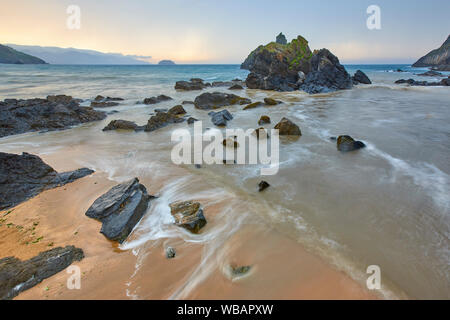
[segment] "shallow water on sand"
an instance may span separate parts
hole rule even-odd
[[[193,260],[190,271],[168,290],[166,298],[203,297],[208,290],[208,278],[215,279],[217,272],[226,275],[227,263],[236,262],[255,265],[255,273],[265,269],[260,264],[269,263],[275,253],[287,260],[285,264],[266,269],[276,273],[287,272],[290,277],[301,277],[287,267],[289,256],[295,256],[291,246],[280,240],[276,248],[264,242],[264,233],[279,234],[299,243],[364,285],[368,265],[380,265],[382,277],[382,296],[389,298],[450,298],[450,195],[450,89],[439,87],[407,87],[392,84],[399,78],[424,78],[408,73],[384,72],[399,66],[361,67],[375,84],[332,94],[312,96],[300,92],[280,93],[246,90],[236,93],[258,102],[268,96],[284,101],[281,105],[244,111],[239,105],[226,108],[235,116],[228,128],[256,128],[260,115],[269,115],[272,120],[271,128],[283,117],[287,117],[299,125],[304,135],[297,141],[280,141],[280,169],[277,175],[262,178],[259,174],[260,166],[226,165],[203,166],[199,169],[189,165],[178,167],[170,163],[171,133],[176,128],[193,128],[184,123],[173,125],[151,133],[117,132],[101,132],[102,128],[113,119],[127,119],[144,125],[155,108],[167,108],[186,100],[193,100],[200,92],[177,92],[172,88],[175,81],[198,77],[211,81],[244,78],[247,74],[236,66],[117,67],[0,66],[1,82],[0,99],[42,97],[48,94],[67,94],[88,100],[98,94],[127,98],[121,106],[107,109],[120,111],[102,121],[59,132],[31,133],[0,139],[0,151],[20,153],[24,151],[41,155],[57,155],[61,160],[51,164],[58,170],[72,169],[73,163],[106,173],[109,179],[120,182],[136,176],[154,193],[159,195],[122,249],[133,250],[137,257],[136,272],[129,280],[129,297],[142,298],[155,296],[139,287],[147,269],[152,267],[151,252],[157,245],[175,242],[204,246],[200,258]],[[206,227],[200,235],[193,235],[173,226],[168,203],[188,199],[199,200],[211,214]],[[346,134],[366,143],[368,148],[354,153],[340,154],[329,137]],[[135,103],[139,100],[158,94],[167,94],[175,100],[150,106]],[[206,112],[185,104],[188,114],[203,121],[203,127],[213,127]],[[267,180],[272,186],[263,193],[257,193],[257,184],[262,179]],[[291,290],[282,280],[275,291]],[[226,88],[215,88],[208,91],[226,91]],[[246,247],[241,250],[233,250],[237,245]],[[267,279],[277,280],[272,273]]]

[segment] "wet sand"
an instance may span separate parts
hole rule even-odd
[[[120,250],[117,244],[106,239],[100,232],[101,223],[88,218],[84,214],[93,201],[116,183],[107,179],[106,174],[96,173],[65,186],[44,192],[32,199],[17,206],[6,217],[7,221],[0,227],[0,258],[13,255],[21,259],[27,259],[53,247],[71,245],[84,249],[85,259],[74,264],[80,267],[82,274],[80,290],[68,290],[66,284],[70,274],[63,271],[45,280],[40,284],[20,294],[16,299],[306,299],[377,299],[378,297],[342,272],[327,264],[322,259],[307,251],[297,242],[269,227],[257,219],[249,219],[217,249],[207,248],[207,244],[185,241],[181,238],[160,239],[147,242],[137,249],[146,253],[133,255],[133,250]],[[205,207],[208,225],[202,232],[208,232],[208,228],[215,228],[220,222],[223,203]],[[69,161],[59,162],[68,155],[60,152],[42,157],[59,171],[75,169]],[[233,279],[229,271],[229,265],[241,266],[248,265],[252,267],[249,273],[241,278]],[[157,181],[141,181],[149,188],[149,193],[156,194],[164,183],[164,178]],[[167,260],[163,251],[168,245],[177,249],[176,259]],[[0,217],[6,214],[8,210],[0,213]],[[131,234],[131,242],[135,235]],[[181,173],[174,170],[173,174]]]

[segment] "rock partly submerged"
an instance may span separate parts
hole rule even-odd
[[[0,137],[34,131],[50,131],[67,129],[73,126],[89,122],[103,120],[107,116],[105,112],[95,110],[89,107],[81,107],[79,104],[80,100],[64,95],[49,96],[45,99],[38,98],[25,100],[9,99],[0,102]]]
[[[149,132],[165,127],[170,124],[180,123],[184,121],[185,121],[185,119],[173,114],[169,112],[157,112],[156,115],[152,116],[144,127],[144,131]]]
[[[161,102],[173,100],[171,97],[164,95],[158,95],[160,96],[156,96],[144,99],[143,103],[147,105],[149,105],[156,104]]]
[[[365,73],[360,70],[357,70],[352,78],[353,83],[354,85],[361,84],[372,84],[371,80],[369,78]]]
[[[346,135],[342,135],[337,138],[337,149],[342,152],[348,152],[358,150],[366,147],[366,146],[363,142],[354,140],[351,136]]]
[[[300,128],[294,123],[290,120],[284,117],[283,117],[279,123],[274,127],[279,130],[279,135],[282,136],[301,136],[302,134]]]
[[[219,92],[208,92],[200,95],[195,98],[194,104],[197,109],[206,110],[216,109],[221,107],[235,105],[237,104],[242,105],[251,103],[251,99],[241,97],[234,94]]]
[[[445,78],[440,81],[436,82],[420,81],[412,79],[402,79],[395,81],[395,84],[406,84],[412,86],[450,86],[450,76],[447,78]]]
[[[223,110],[219,112],[216,112],[212,111],[207,114],[210,116],[211,116],[211,120],[214,125],[219,126],[226,126],[228,121],[232,120],[233,118],[232,114],[227,110]]]
[[[103,131],[120,130],[136,130],[138,129],[138,125],[134,122],[125,120],[112,120],[103,130]]]
[[[69,183],[93,173],[94,171],[87,168],[84,168],[73,171],[61,173],[56,172],[54,169],[42,161],[38,156],[25,153],[21,155],[5,153],[0,153],[0,210],[12,207],[39,194],[43,191],[55,188]]]
[[[175,224],[188,230],[193,233],[197,234],[207,223],[206,219],[201,208],[201,204],[197,202],[191,201],[179,201],[170,204],[171,213],[175,220]]]
[[[0,260],[0,300],[8,300],[12,299],[20,293],[35,286],[44,280],[63,270],[69,266],[75,261],[79,261],[84,258],[84,254],[82,250],[73,246],[66,246],[65,248],[59,247],[41,253],[35,257],[25,261],[22,261],[14,257],[7,257]]]
[[[117,241],[121,243],[126,239],[136,225],[141,219],[147,210],[149,202],[154,197],[148,194],[144,185],[140,184],[138,177],[126,182],[115,186],[96,200],[86,212],[86,216],[98,220],[102,222],[102,227],[100,232],[107,238],[113,241]]]

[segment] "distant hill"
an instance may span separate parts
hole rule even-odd
[[[413,67],[433,67],[440,70],[446,70],[450,71],[450,34],[447,39],[441,47],[432,51],[423,57],[419,59],[416,63],[413,64]]]
[[[16,50],[10,47],[3,45],[0,44],[0,63],[5,64],[43,64],[47,63],[43,60],[36,57]]]
[[[174,63],[172,60],[163,60],[159,62],[158,65],[175,65],[175,61]]]
[[[150,63],[146,60],[152,58],[148,56],[126,55],[115,53],[104,53],[92,50],[79,49],[73,48],[45,47],[37,46],[30,46],[10,44],[8,45],[15,49],[40,58],[51,64],[59,64],[92,65],[125,65],[148,64]]]

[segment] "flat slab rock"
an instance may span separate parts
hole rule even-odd
[[[170,204],[171,213],[175,219],[175,224],[188,230],[193,233],[197,234],[207,223],[206,219],[203,214],[203,210],[201,208],[201,204],[197,202],[189,201],[178,201]]]
[[[51,167],[42,161],[38,156],[25,153],[21,155],[5,153],[0,152],[0,210],[12,207],[39,194],[43,191],[61,186],[93,173],[95,171],[85,168],[63,173],[58,173]]]
[[[12,299],[20,293],[38,284],[44,280],[65,269],[75,261],[79,261],[84,258],[84,254],[82,250],[73,246],[66,246],[65,248],[59,247],[41,253],[37,256],[25,261],[22,261],[14,257],[9,257],[0,259],[0,300],[7,300]]]
[[[50,131],[67,129],[72,126],[94,121],[104,120],[107,116],[105,112],[95,110],[89,107],[81,107],[79,104],[80,100],[74,99],[70,96],[61,95],[57,96],[49,96],[45,99],[37,99],[39,98],[25,100],[9,99],[0,102],[0,137],[34,131]]]
[[[86,212],[86,216],[96,219],[102,222],[102,227],[100,232],[107,238],[113,241],[117,241],[123,243],[136,225],[147,211],[149,201],[155,197],[148,194],[144,185],[140,184],[137,177],[127,182],[115,186],[96,200]]]

